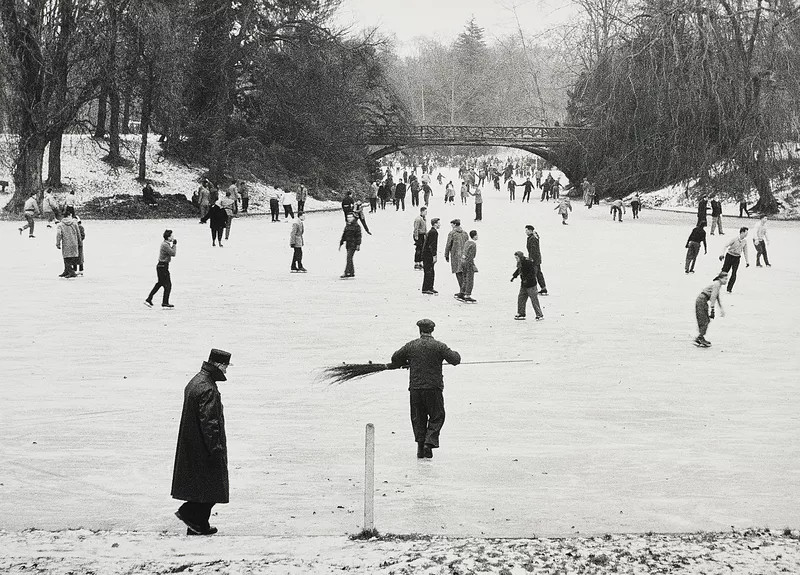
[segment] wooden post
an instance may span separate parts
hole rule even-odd
[[[375,443],[374,439],[375,429],[372,423],[366,424],[365,451],[365,470],[364,515],[364,530],[370,530],[374,529],[374,451]]]

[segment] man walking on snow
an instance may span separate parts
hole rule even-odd
[[[409,382],[411,421],[419,459],[433,457],[432,450],[439,447],[439,436],[445,420],[443,389],[442,362],[446,361],[452,365],[457,365],[462,361],[459,353],[451,349],[445,344],[434,339],[432,333],[436,325],[431,319],[422,319],[417,322],[420,337],[407,343],[392,355],[391,363],[387,364],[387,369],[409,368]]]
[[[451,271],[455,274],[459,288],[459,290],[454,297],[463,297],[463,274],[460,270],[463,251],[464,246],[468,239],[468,235],[461,227],[461,223],[459,219],[455,219],[450,222],[452,227],[451,231],[448,235],[444,251],[445,260],[451,264]]]

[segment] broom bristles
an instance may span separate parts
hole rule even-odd
[[[336,384],[361,378],[387,369],[385,364],[381,363],[374,364],[370,362],[366,364],[344,364],[327,368],[323,372],[322,377],[328,380],[328,384]]]

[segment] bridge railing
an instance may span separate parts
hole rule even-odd
[[[574,136],[576,131],[586,130],[582,128],[541,126],[460,126],[438,125],[415,125],[397,126],[365,125],[359,127],[357,131],[357,139],[367,143],[423,142],[504,141],[522,141],[529,140],[533,142],[562,141]]]

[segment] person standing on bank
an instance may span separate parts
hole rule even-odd
[[[415,248],[414,255],[414,270],[423,270],[422,259],[422,248],[426,233],[426,222],[427,208],[423,206],[420,209],[420,214],[414,219],[412,237]]]
[[[361,228],[357,222],[354,214],[351,212],[346,215],[347,222],[340,240],[339,251],[343,245],[345,245],[347,254],[345,271],[341,278],[355,277],[353,257],[355,252],[360,250],[360,246],[362,238]]]
[[[445,412],[443,394],[442,362],[446,361],[453,366],[460,364],[462,356],[442,342],[435,340],[432,335],[436,323],[429,319],[422,319],[415,323],[419,329],[420,337],[407,343],[392,355],[391,362],[385,367],[392,369],[409,368],[410,414],[412,427],[417,448],[417,459],[433,458],[433,449],[440,447],[439,436],[445,420]]]
[[[297,208],[298,214],[305,212],[304,208],[308,195],[308,191],[305,185],[301,183],[298,187],[296,194],[297,204]]]
[[[453,296],[457,297],[463,297],[463,274],[460,270],[464,245],[468,239],[468,235],[461,227],[461,223],[460,219],[455,219],[450,222],[452,229],[448,235],[444,251],[445,260],[451,264],[451,272],[455,274],[459,288],[458,292]]]
[[[25,226],[19,228],[19,232],[21,236],[25,229],[29,229],[29,238],[34,238],[35,215],[36,216],[40,214],[39,207],[36,198],[37,193],[33,192],[24,204],[24,216],[27,222]]]
[[[226,210],[219,206],[218,203],[213,203],[206,214],[199,222],[204,223],[208,220],[210,223],[210,227],[212,238],[212,247],[215,246],[218,240],[219,247],[223,247],[222,238],[223,232],[226,227],[228,218]]]
[[[537,294],[546,296],[548,293],[544,276],[541,269],[542,259],[540,247],[540,239],[538,234],[532,225],[525,225],[525,232],[527,236],[526,245],[528,253],[528,258],[534,266],[536,281],[541,288]]]
[[[80,248],[82,241],[78,227],[75,221],[68,212],[58,225],[56,235],[56,245],[57,249],[61,249],[64,262],[64,270],[58,277],[73,278],[77,276],[76,271],[80,253]]]
[[[303,212],[298,212],[297,218],[293,221],[290,236],[290,247],[293,248],[293,256],[291,264],[291,271],[294,272],[306,273],[307,271],[303,266],[302,262],[303,252],[302,248],[304,244],[303,240],[304,228],[304,222],[305,216]]]
[[[425,235],[422,248],[422,261],[424,273],[422,287],[422,293],[428,295],[435,295],[439,292],[434,289],[435,272],[434,267],[437,261],[438,241],[438,230],[440,226],[440,218],[433,218],[431,221],[431,227],[427,234]]]
[[[762,267],[760,259],[763,255],[764,262],[767,267],[771,267],[768,257],[767,250],[767,245],[769,241],[766,227],[768,219],[766,215],[762,215],[755,231],[755,236],[753,240],[756,251],[756,267]]]
[[[516,259],[516,268],[513,273],[510,281],[513,282],[519,275],[521,282],[517,305],[517,314],[514,319],[517,320],[525,320],[527,300],[530,299],[535,312],[535,319],[538,321],[543,319],[543,314],[538,300],[535,267],[532,261],[526,258],[522,251],[517,251],[514,255]]]
[[[175,308],[169,302],[172,286],[169,265],[171,258],[176,256],[176,250],[177,240],[172,237],[173,231],[168,229],[163,232],[163,240],[160,248],[158,261],[156,269],[157,275],[157,282],[152,289],[144,303],[149,307],[153,308],[153,303],[152,299],[159,289],[163,287],[162,304],[162,308]]]
[[[746,263],[746,267],[750,267],[748,255],[746,238],[748,231],[748,227],[741,227],[738,236],[727,243],[723,254],[719,256],[719,260],[724,260],[722,272],[730,272],[730,276],[727,285],[727,292],[731,293],[737,278],[737,272],[740,262],[743,253]]]
[[[707,254],[706,232],[705,231],[706,222],[701,220],[691,232],[686,244],[687,252],[685,264],[685,274],[693,273],[697,257],[698,256],[701,243],[702,243],[704,250],[704,255]]]
[[[728,272],[722,271],[716,276],[711,284],[702,290],[696,299],[695,306],[696,318],[699,330],[699,334],[694,341],[698,347],[710,347],[711,343],[704,338],[711,319],[715,318],[715,306],[719,305],[720,312],[721,316],[725,316],[720,297],[721,286],[728,283]]]
[[[719,230],[719,235],[724,235],[721,218],[722,212],[722,207],[721,203],[716,196],[711,200],[711,215],[712,223],[711,228],[710,235],[714,235],[717,226]]]
[[[212,535],[219,530],[209,525],[209,520],[212,508],[216,503],[229,503],[229,485],[227,447],[223,407],[217,382],[226,380],[226,373],[230,363],[231,353],[218,349],[212,349],[208,359],[185,387],[182,412],[177,441],[172,483],[171,495],[174,499],[186,501],[174,514],[187,526],[187,535]]]

